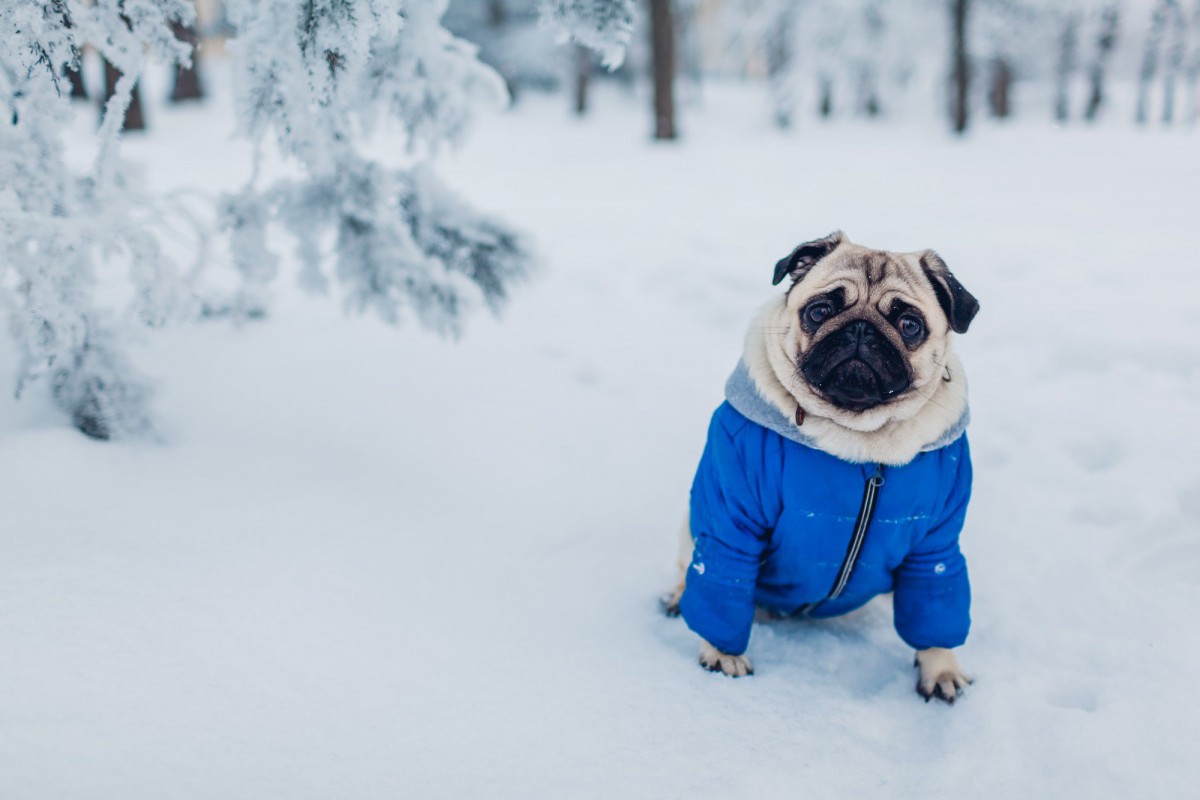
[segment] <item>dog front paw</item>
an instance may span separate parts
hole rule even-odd
[[[973,681],[962,671],[952,650],[941,648],[930,648],[916,653],[915,666],[920,670],[916,690],[927,702],[936,697],[951,705]]]
[[[743,655],[732,655],[724,653],[705,641],[701,645],[699,657],[699,663],[706,669],[713,672],[721,672],[730,677],[741,677],[753,674],[753,669],[748,658]]]

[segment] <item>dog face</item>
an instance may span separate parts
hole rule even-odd
[[[804,243],[776,265],[774,284],[789,276],[793,281],[778,315],[767,352],[776,375],[802,408],[855,430],[872,431],[890,421],[906,419],[917,413],[931,397],[936,381],[948,379],[946,361],[951,333],[964,333],[980,307],[976,300],[954,277],[933,250],[899,254],[852,244],[840,231],[822,239]]]

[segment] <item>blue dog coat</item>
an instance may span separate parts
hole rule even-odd
[[[966,563],[958,545],[971,490],[972,470],[965,431],[967,415],[904,466],[885,466],[874,516],[849,581],[839,598],[826,600],[845,558],[867,482],[877,465],[847,462],[805,443],[800,431],[755,392],[743,363],[727,385],[727,400],[714,412],[690,496],[690,526],[695,545],[680,608],[688,627],[724,653],[741,654],[746,650],[756,606],[788,616],[815,602],[811,616],[830,617],[853,611],[881,593],[894,592],[894,619],[897,632],[914,650],[963,645],[969,630],[970,593]]]

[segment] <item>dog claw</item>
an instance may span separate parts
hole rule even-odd
[[[659,606],[662,613],[669,618],[675,618],[680,616],[680,610],[678,598],[672,594],[668,594],[659,599]]]
[[[938,647],[918,652],[915,663],[920,672],[915,691],[928,702],[936,698],[952,706],[963,693],[963,690],[973,682],[960,669],[952,651]]]
[[[706,642],[702,646],[699,661],[700,665],[709,671],[722,673],[730,677],[736,678],[753,675],[754,671],[748,658],[743,655],[732,655],[721,652]]]

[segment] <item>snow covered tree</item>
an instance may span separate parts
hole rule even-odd
[[[234,259],[247,284],[242,306],[253,309],[277,271],[278,257],[266,247],[266,225],[280,222],[295,236],[303,284],[318,291],[339,283],[348,309],[373,312],[393,324],[409,312],[426,326],[444,334],[459,334],[465,314],[474,307],[501,308],[513,283],[528,275],[531,261],[523,239],[499,220],[470,208],[439,183],[427,159],[462,136],[476,103],[502,104],[508,99],[502,78],[476,58],[476,47],[446,32],[440,23],[448,0],[407,3],[389,0],[226,0],[226,7],[238,34],[231,46],[236,58],[236,97],[244,134],[257,142],[272,133],[280,152],[303,165],[306,177],[259,187],[254,180],[223,203],[223,221],[232,235]],[[617,59],[631,21],[626,0],[545,3],[544,13],[565,35],[602,51],[611,63]],[[364,155],[363,143],[387,117],[400,125],[410,158],[404,167],[388,168]]]
[[[346,307],[358,311],[372,310],[393,324],[408,310],[426,325],[442,333],[458,333],[466,310],[479,304],[498,309],[513,282],[528,273],[529,257],[521,238],[498,221],[473,210],[453,197],[422,162],[462,135],[475,102],[502,103],[507,97],[501,77],[476,59],[474,46],[452,36],[439,24],[446,0],[401,6],[397,0],[317,0],[300,4],[290,0],[227,0],[227,8],[238,35],[230,46],[236,57],[235,92],[243,133],[257,143],[271,133],[281,153],[302,165],[306,176],[259,187],[255,180],[223,202],[223,221],[232,236],[234,259],[246,282],[245,307],[262,302],[262,290],[276,275],[279,258],[266,247],[266,225],[281,222],[295,237],[304,286],[323,291],[334,278],[344,291]],[[412,162],[404,168],[387,168],[363,154],[363,143],[386,117],[399,123]]]
[[[612,70],[620,66],[633,31],[635,0],[541,0],[541,14],[546,23],[563,37],[596,51],[600,54],[604,65]]]
[[[222,199],[220,211],[244,285],[234,311],[256,312],[281,260],[267,245],[267,227],[280,223],[295,235],[303,283],[318,290],[337,280],[349,309],[374,311],[392,323],[407,313],[442,333],[458,333],[464,314],[475,305],[497,310],[529,267],[528,251],[518,234],[459,200],[435,178],[428,157],[463,135],[473,102],[504,102],[504,82],[475,58],[475,47],[450,35],[439,23],[447,0],[227,0],[226,8],[239,33],[234,43],[237,109],[243,132],[259,143],[271,134],[280,152],[303,167],[303,177],[260,186],[256,175],[239,193]],[[21,354],[17,393],[35,379],[45,378],[56,401],[84,434],[103,439],[150,431],[146,385],[130,367],[122,343],[133,329],[201,315],[204,307],[159,242],[168,203],[142,189],[138,173],[117,155],[122,122],[148,58],[187,65],[192,47],[174,34],[195,22],[190,0],[41,0],[0,4],[0,246],[0,294]],[[62,136],[71,115],[69,70],[78,70],[82,43],[91,43],[115,70],[91,168],[81,173],[69,167]],[[564,35],[601,49],[612,63],[618,59],[631,25],[631,0],[544,1],[545,17]],[[404,168],[388,168],[364,155],[364,142],[385,118],[399,123],[410,156]]]
[[[199,39],[195,26],[176,22],[173,26],[173,31],[177,39],[188,44],[192,50],[191,64],[175,64],[173,85],[169,98],[171,102],[183,102],[203,99],[204,94],[197,63],[198,57],[196,50],[199,43]]]
[[[4,114],[0,137],[0,300],[9,312],[10,327],[20,350],[17,394],[35,379],[47,379],[55,400],[82,432],[99,439],[148,431],[147,387],[129,366],[121,343],[129,321],[155,327],[187,310],[187,299],[174,264],[162,253],[146,211],[152,206],[134,171],[121,163],[115,148],[126,109],[148,56],[171,62],[187,59],[187,48],[171,35],[171,22],[190,20],[191,6],[182,0],[97,0],[90,5],[62,0],[0,4],[0,101]],[[87,40],[122,74],[106,104],[95,161],[85,174],[72,170],[65,157],[62,132],[72,114],[66,70],[78,68],[80,46]],[[119,279],[124,268],[124,290],[125,302],[101,302],[98,283]]]

